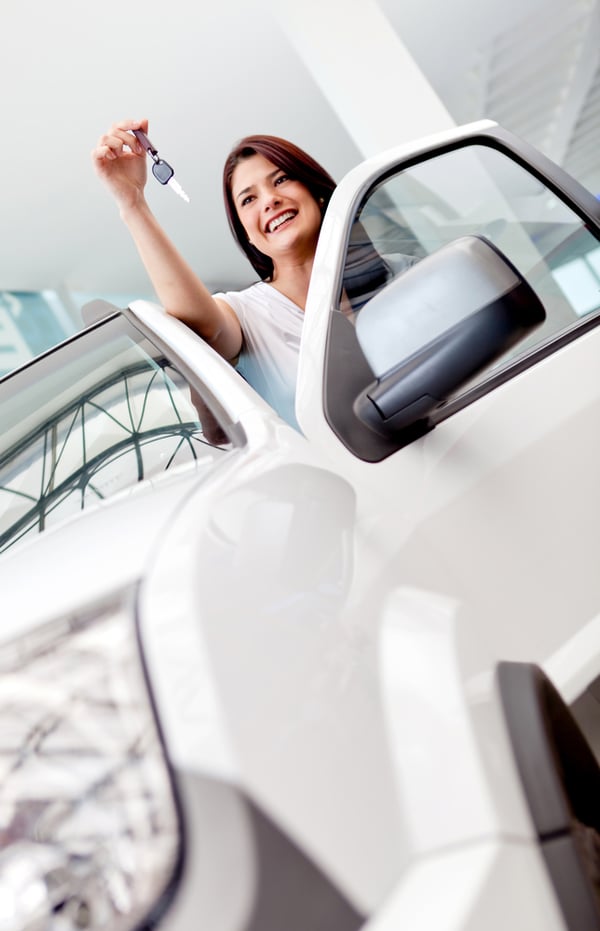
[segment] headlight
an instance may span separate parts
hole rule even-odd
[[[123,597],[91,613],[49,624],[0,648],[0,931],[75,931],[105,929],[120,931],[132,928],[152,909],[168,886],[178,862],[179,842],[178,820],[171,784],[142,671],[132,618],[131,599]]]

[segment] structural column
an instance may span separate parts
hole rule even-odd
[[[455,122],[398,36],[376,0],[268,0],[271,12],[281,24],[282,29],[361,152],[366,157],[418,137],[453,127]]]

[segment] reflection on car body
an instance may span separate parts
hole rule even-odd
[[[3,622],[0,631],[0,902],[10,931],[134,930],[293,931],[526,928],[530,931],[583,931],[600,927],[597,875],[600,720],[599,438],[593,426],[600,415],[600,301],[589,281],[600,283],[600,203],[526,144],[486,122],[424,139],[361,163],[340,182],[323,223],[306,311],[297,393],[298,432],[282,422],[229,365],[180,322],[142,301],[94,320],[84,331],[0,381],[0,586]]]

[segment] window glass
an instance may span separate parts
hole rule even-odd
[[[42,352],[73,334],[78,327],[67,312],[55,291],[34,292],[0,291],[0,377],[22,365],[36,355]]]
[[[0,552],[31,532],[39,532],[54,523],[158,474],[180,468],[201,468],[209,466],[232,446],[225,432],[198,393],[190,386],[172,363],[121,316],[87,332],[0,383]]]
[[[494,146],[467,143],[400,170],[391,169],[362,197],[349,231],[338,302],[330,315],[324,371],[324,413],[335,434],[355,455],[367,461],[379,461],[424,432],[433,422],[427,404],[439,397],[435,418],[443,417],[449,401],[455,401],[454,410],[502,378],[508,377],[516,361],[543,347],[545,352],[584,331],[591,316],[600,316],[600,241],[566,203],[526,168]],[[524,293],[531,287],[544,307],[545,321],[493,351],[490,341],[489,361],[472,376],[457,380],[454,394],[426,379],[426,346],[443,353],[445,332],[449,359],[460,359],[460,343],[455,344],[443,312],[437,314],[434,306],[438,296],[443,307],[444,280],[430,282],[436,297],[417,334],[409,322],[416,309],[406,302],[416,277],[370,307],[364,328],[357,322],[370,301],[428,257],[466,237],[483,239],[512,264],[526,283]],[[402,371],[423,379],[421,399],[415,398],[413,430],[395,434],[394,405],[402,395]],[[361,347],[368,331],[370,347],[377,346],[378,333],[373,321],[404,315],[397,328],[381,325],[381,346],[393,360],[387,374],[379,367],[376,375]],[[461,304],[460,281],[454,278],[447,307],[460,320]],[[403,333],[412,333],[418,345],[390,345],[390,333]],[[384,408],[378,388],[388,373],[386,403]],[[465,293],[464,312],[468,320],[471,291]],[[422,351],[423,368],[409,364]],[[427,266],[438,276],[439,260]],[[468,367],[461,359],[456,371]],[[493,339],[491,328],[483,341]],[[443,374],[451,379],[449,367]]]
[[[464,235],[484,236],[503,252],[535,289],[546,309],[547,322],[512,352],[521,355],[532,346],[577,323],[582,316],[598,312],[600,305],[600,248],[597,239],[587,230],[577,215],[528,171],[502,153],[490,147],[478,145],[455,149],[391,176],[372,190],[355,218],[347,254],[341,305],[356,311],[383,286],[421,258],[432,253],[445,244]]]

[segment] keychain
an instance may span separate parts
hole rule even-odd
[[[131,130],[153,161],[152,170],[154,176],[162,185],[168,185],[183,199],[188,203],[190,199],[181,186],[174,178],[174,169],[166,161],[159,157],[158,152],[151,142],[146,134],[141,130]]]

